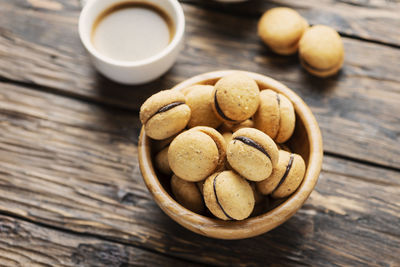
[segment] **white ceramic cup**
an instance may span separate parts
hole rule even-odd
[[[125,84],[142,84],[156,79],[166,72],[174,63],[183,45],[183,39],[185,27],[185,20],[183,11],[181,6],[177,0],[89,0],[84,6],[79,19],[79,35],[82,42],[89,54],[93,63],[97,70],[105,76],[114,81]],[[158,7],[168,15],[174,23],[175,31],[174,35],[169,45],[160,52],[146,59],[135,61],[121,61],[115,60],[103,55],[96,50],[91,41],[91,37],[93,25],[97,17],[105,10],[113,5],[122,2],[146,2]]]

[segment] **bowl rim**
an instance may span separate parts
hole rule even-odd
[[[308,198],[316,184],[321,170],[323,155],[322,136],[317,122],[310,109],[299,96],[286,86],[280,82],[269,77],[258,73],[236,70],[220,70],[201,74],[188,79],[174,86],[171,90],[180,90],[189,86],[209,80],[217,79],[232,73],[239,71],[248,75],[254,79],[268,85],[269,88],[283,94],[290,99],[294,106],[296,113],[304,125],[309,141],[309,158],[305,176],[299,188],[281,204],[273,209],[263,214],[240,221],[224,221],[197,214],[185,208],[175,201],[163,187],[158,179],[153,166],[150,154],[150,138],[145,135],[144,127],[142,127],[140,134],[138,147],[140,168],[145,183],[157,204],[165,213],[178,223],[188,229],[196,233],[209,237],[224,239],[242,239],[256,236],[269,231],[286,221],[295,214]]]

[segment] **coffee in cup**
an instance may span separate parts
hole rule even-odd
[[[183,38],[185,26],[185,21],[182,8],[177,0],[89,0],[84,6],[79,19],[79,35],[83,45],[88,52],[94,66],[100,73],[112,80],[126,84],[142,84],[153,80],[161,76],[173,65],[183,45]]]
[[[157,54],[167,47],[173,38],[174,32],[174,26],[170,17],[160,8],[153,4],[142,2],[122,2],[113,5],[102,12],[96,19],[93,25],[91,39],[93,45],[98,52],[110,58],[120,61],[137,61],[145,59]]]

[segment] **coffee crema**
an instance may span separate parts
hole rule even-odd
[[[160,53],[171,41],[174,35],[174,26],[172,21],[166,13],[158,7],[148,3],[136,2],[124,2],[113,5],[104,11],[98,16],[93,25],[91,39],[93,45],[98,52],[105,56],[114,60],[129,62],[142,60]]]

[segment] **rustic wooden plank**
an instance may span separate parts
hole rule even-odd
[[[0,77],[14,81],[37,85],[41,89],[44,85],[51,91],[137,110],[146,98],[158,90],[165,89],[184,79],[200,73],[218,69],[237,68],[267,74],[283,82],[295,90],[309,104],[316,115],[322,129],[326,151],[391,167],[400,168],[400,119],[399,115],[400,95],[400,49],[345,38],[346,64],[339,76],[328,79],[319,79],[312,77],[302,69],[296,57],[284,57],[274,55],[261,44],[256,35],[256,18],[236,17],[184,4],[187,20],[187,31],[186,46],[177,63],[169,73],[159,80],[144,86],[132,87],[118,85],[109,81],[95,73],[78,39],[76,25],[79,8],[70,1],[52,1],[61,5],[61,10],[34,8],[22,0],[14,1],[1,0],[0,16]]]
[[[264,235],[251,239],[235,241],[225,241],[209,239],[187,231],[168,218],[156,205],[142,182],[138,166],[136,144],[139,124],[137,116],[125,111],[116,110],[63,97],[0,83],[0,212],[17,215],[32,221],[65,229],[79,233],[88,233],[116,241],[120,241],[191,261],[219,265],[255,265],[273,263],[284,265],[389,265],[400,262],[400,250],[398,246],[400,239],[400,196],[398,192],[400,185],[400,172],[375,167],[326,156],[318,185],[305,205],[294,217],[280,227]]]
[[[60,231],[40,226],[18,219],[7,216],[0,215],[0,266],[108,266],[106,267],[119,266],[187,266],[188,262],[181,261],[135,247],[102,240],[97,238]]]
[[[311,25],[318,24],[326,24],[332,26],[342,34],[375,42],[382,43],[399,47],[400,43],[400,2],[396,1],[376,0],[372,1],[356,0],[338,0],[334,1],[328,0],[310,0],[306,1],[286,0],[271,0],[267,1],[261,0],[254,0],[247,2],[229,4],[221,3],[211,0],[182,0],[182,2],[194,4],[208,9],[215,10],[237,16],[245,16],[255,18],[259,17],[265,10],[279,6],[286,6],[298,10],[308,21]]]

